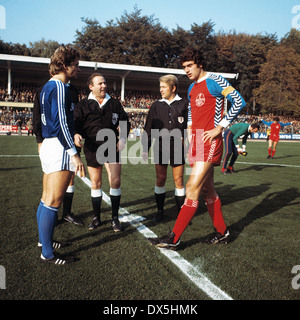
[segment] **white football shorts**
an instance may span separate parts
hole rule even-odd
[[[63,171],[65,170],[75,172],[75,167],[71,160],[71,158],[66,151],[59,141],[55,136],[54,138],[48,138],[44,139],[40,151],[39,156],[41,161],[42,169],[44,173],[48,174],[59,171]]]

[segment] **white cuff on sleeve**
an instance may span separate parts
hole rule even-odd
[[[75,147],[75,146],[67,150],[68,155],[71,157],[75,155],[76,153],[77,155],[77,151]]]
[[[225,128],[230,124],[230,122],[224,118],[223,118],[219,124],[220,125]]]

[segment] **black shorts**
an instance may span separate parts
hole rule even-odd
[[[105,163],[117,163],[121,162],[120,154],[117,150],[116,145],[110,146],[107,149],[107,146],[102,145],[102,146],[91,142],[87,140],[86,139],[84,146],[84,153],[86,158],[87,166],[93,167],[95,168],[101,166]]]
[[[168,164],[172,167],[176,167],[185,164],[185,149],[184,145],[181,140],[176,142],[175,144],[174,139],[171,138],[168,142],[160,140],[159,143],[157,140],[154,146],[154,163],[157,164]]]

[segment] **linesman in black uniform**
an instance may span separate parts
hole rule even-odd
[[[148,161],[148,153],[152,143],[152,139],[156,139],[153,147],[154,151],[154,160],[156,172],[155,197],[158,210],[153,219],[154,222],[159,222],[163,219],[165,196],[166,191],[165,186],[167,175],[168,163],[172,167],[174,184],[175,184],[175,197],[178,213],[185,200],[185,191],[183,177],[185,160],[184,135],[184,131],[187,127],[188,109],[188,101],[179,97],[177,93],[178,85],[178,79],[173,75],[165,75],[160,78],[160,92],[163,99],[154,102],[150,108],[145,125],[144,132],[142,137],[143,151],[143,160]]]
[[[100,213],[101,213],[102,191],[102,175],[103,165],[105,165],[108,175],[110,186],[110,196],[112,208],[112,227],[115,232],[122,231],[123,227],[120,223],[118,216],[121,194],[121,151],[124,149],[130,129],[130,125],[128,117],[120,102],[116,99],[111,98],[107,93],[107,86],[106,81],[102,74],[98,73],[93,73],[88,80],[88,85],[91,92],[88,97],[80,101],[75,107],[74,114],[75,144],[79,147],[83,147],[87,163],[88,170],[91,182],[91,197],[94,216],[88,230],[92,230],[101,224]],[[82,144],[82,139],[85,139],[84,146]],[[117,128],[120,127],[120,132]]]

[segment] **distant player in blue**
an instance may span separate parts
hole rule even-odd
[[[52,55],[49,70],[52,77],[43,88],[40,95],[41,117],[43,142],[40,151],[40,156],[43,172],[47,175],[43,182],[43,193],[41,201],[37,211],[37,218],[39,235],[42,246],[41,261],[60,265],[74,261],[74,257],[63,257],[57,254],[53,249],[53,240],[52,238],[56,222],[58,210],[63,200],[73,172],[77,173],[81,176],[85,176],[85,168],[76,150],[73,139],[73,112],[74,106],[71,102],[71,97],[67,84],[71,78],[75,78],[79,69],[79,55],[78,51],[70,47],[60,46]]]

